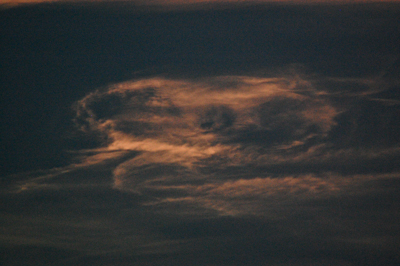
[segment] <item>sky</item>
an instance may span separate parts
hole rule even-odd
[[[0,54],[1,114],[0,148],[0,265],[199,265],[203,266],[226,265],[400,265],[400,78],[400,4],[387,2],[343,3],[333,1],[316,4],[254,2],[203,5],[187,8],[165,1],[154,1],[152,8],[137,2],[59,2],[10,5],[10,1],[3,1],[0,11],[1,50]]]

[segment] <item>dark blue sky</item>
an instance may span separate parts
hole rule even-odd
[[[396,4],[298,5],[277,4],[205,6],[164,10],[124,3],[60,4],[52,3],[0,9],[1,127],[0,137],[1,201],[0,261],[2,265],[394,265],[400,264],[399,220],[400,158],[400,6]]]

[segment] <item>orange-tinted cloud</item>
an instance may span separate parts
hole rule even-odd
[[[169,79],[157,77],[115,84],[87,95],[74,105],[76,113],[75,121],[79,128],[103,141],[103,145],[96,149],[81,152],[81,162],[20,182],[17,191],[22,192],[37,189],[56,189],[66,185],[60,181],[91,169],[105,166],[110,169],[101,184],[143,197],[143,204],[150,208],[170,210],[182,210],[175,205],[185,206],[187,212],[191,207],[196,212],[217,215],[264,215],[272,207],[276,215],[276,207],[282,204],[330,197],[344,193],[364,193],[363,184],[371,180],[394,177],[386,172],[375,175],[357,174],[373,162],[400,154],[399,147],[363,147],[343,146],[334,139],[334,130],[340,130],[339,120],[345,115],[351,115],[350,107],[341,103],[343,97],[362,99],[369,97],[373,100],[376,86],[372,80],[360,79],[325,79],[325,83],[334,81],[333,87],[324,84],[324,78],[308,78],[297,75],[287,76],[279,77],[225,76],[189,80]],[[342,86],[347,83],[364,85],[369,92],[353,90],[353,86]],[[72,186],[83,186],[82,181],[78,180]],[[98,185],[94,179],[85,185]],[[349,128],[345,131],[351,132],[354,128]],[[354,121],[352,127],[358,125]]]
[[[230,77],[221,77],[197,82],[178,81],[156,78],[124,83],[113,86],[105,92],[96,92],[88,95],[77,104],[77,120],[83,130],[99,132],[107,138],[107,147],[103,148],[108,151],[125,150],[133,150],[143,152],[140,158],[149,157],[148,163],[166,162],[188,165],[224,153],[237,154],[237,150],[245,148],[251,152],[261,145],[286,149],[301,146],[311,138],[323,137],[336,123],[333,118],[340,112],[310,87],[304,87],[303,80],[277,78]],[[164,153],[156,159],[156,153]]]
[[[343,112],[329,101],[330,93],[322,88],[316,89],[312,81],[297,76],[268,78],[243,76],[225,76],[194,81],[151,78],[114,85],[105,90],[91,93],[76,104],[77,122],[83,130],[98,132],[106,138],[105,146],[97,151],[135,151],[139,154],[121,163],[113,170],[114,188],[140,194],[165,195],[157,200],[147,202],[146,205],[191,204],[226,215],[256,214],[263,202],[276,197],[300,198],[328,196],[345,188],[348,178],[310,175],[300,176],[290,176],[286,174],[279,176],[262,175],[251,167],[263,167],[283,164],[320,162],[345,156],[348,152],[330,153],[324,140],[335,125],[337,116]],[[223,171],[232,167],[244,168],[244,175]],[[248,207],[232,207],[243,204]]]
[[[160,207],[172,212],[177,209],[177,204],[191,206],[197,213],[201,208],[204,213],[214,212],[220,215],[236,216],[247,215],[263,216],[280,219],[279,212],[286,212],[285,206],[301,205],[303,202],[327,199],[331,197],[337,197],[344,194],[350,196],[370,193],[373,189],[365,187],[365,183],[371,182],[371,180],[389,180],[393,178],[398,178],[400,174],[372,175],[355,175],[351,177],[346,177],[327,173],[319,176],[312,175],[294,176],[289,176],[277,178],[265,177],[259,177],[251,179],[243,179],[221,182],[212,182],[202,185],[161,186],[157,188],[161,193],[168,191],[173,195],[175,191],[187,192],[187,196],[175,197],[168,197],[152,202],[145,205]]]

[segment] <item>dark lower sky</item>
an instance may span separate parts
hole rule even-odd
[[[350,265],[400,265],[400,79],[400,5],[394,3],[334,4],[238,4],[179,6],[146,6],[125,2],[105,3],[48,3],[3,7],[0,11],[0,84],[1,88],[0,175],[0,265],[9,265]]]

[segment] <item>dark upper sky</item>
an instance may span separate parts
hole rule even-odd
[[[400,5],[393,3],[380,4],[306,5],[266,4],[175,7],[134,5],[125,3],[50,4],[23,5],[0,9],[1,128],[0,137],[0,216],[0,264],[6,265],[400,265],[399,197],[400,183]]]

